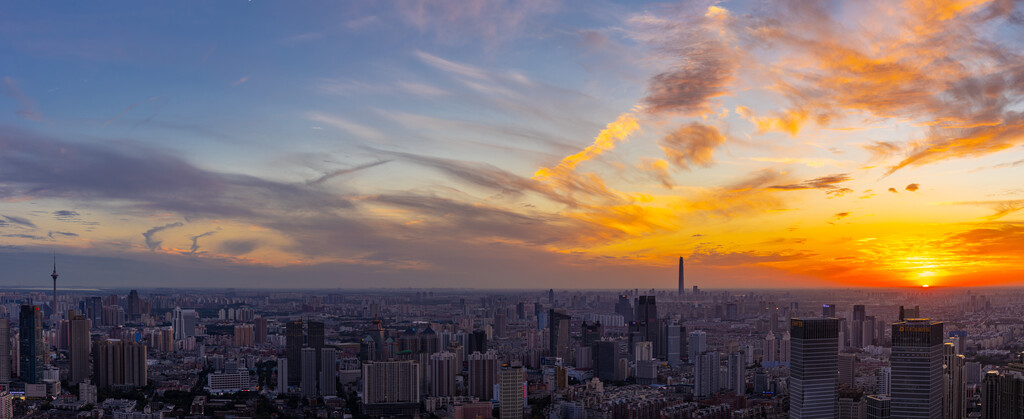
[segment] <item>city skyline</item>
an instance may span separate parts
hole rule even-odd
[[[0,285],[50,288],[49,267],[56,252],[61,289],[119,287],[493,289],[677,289],[676,267],[685,259],[687,285],[708,289],[1008,286],[1024,284],[1024,191],[1016,181],[1024,168],[1024,88],[1020,10],[1001,1],[780,3],[774,2],[591,3],[540,0],[525,2],[316,3],[299,6],[256,1],[158,5],[116,2],[55,8],[44,4],[7,4],[0,15],[0,51],[6,62],[0,78]]]

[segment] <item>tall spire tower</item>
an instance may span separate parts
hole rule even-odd
[[[685,293],[684,278],[684,258],[679,256],[678,277],[678,295],[682,297]]]
[[[53,281],[53,292],[52,313],[57,315],[57,291],[56,282],[59,275],[58,274],[56,269],[55,256],[55,251],[53,257],[53,270],[50,276]]]

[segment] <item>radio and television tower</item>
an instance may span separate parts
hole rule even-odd
[[[53,270],[51,276],[53,283],[53,294],[52,313],[57,315],[57,291],[56,282],[59,275],[56,270],[55,254],[54,252],[53,259]]]

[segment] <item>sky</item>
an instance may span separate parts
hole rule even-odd
[[[999,286],[1024,284],[1024,15],[1013,0],[607,2],[598,0],[290,2],[244,1],[5,3],[0,12],[0,286],[47,287],[54,253],[63,287],[429,288],[675,288],[678,257],[685,257],[687,284],[708,288]]]

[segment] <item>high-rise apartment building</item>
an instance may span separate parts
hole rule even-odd
[[[235,347],[248,347],[253,346],[254,340],[254,330],[253,325],[236,325],[234,328],[234,334],[233,339]]]
[[[743,396],[746,392],[746,380],[745,382],[746,373],[745,352],[732,352],[728,358],[728,387],[731,392],[738,396]]]
[[[696,330],[689,333],[688,338],[687,350],[688,354],[688,359],[690,363],[695,363],[698,356],[707,350],[707,337],[706,333],[700,330]]]
[[[383,362],[367,362],[363,364],[363,388],[362,401],[365,414],[372,415],[407,416],[418,415],[420,399],[420,369],[415,361],[385,361]]]
[[[456,376],[458,372],[456,364],[456,355],[451,352],[440,352],[430,355],[430,396],[435,397],[456,396]]]
[[[500,370],[499,391],[500,410],[499,415],[500,419],[524,419],[525,391],[524,372],[522,367],[507,367]]]
[[[289,367],[288,372],[288,384],[291,386],[300,384],[302,375],[302,349],[304,345],[304,337],[303,324],[302,320],[293,320],[286,323],[286,356],[288,360]]]
[[[317,372],[318,371],[317,358],[317,349],[309,347],[305,347],[300,350],[301,356],[301,379],[300,383],[301,395],[308,398],[318,396],[317,385],[319,378]]]
[[[967,393],[966,370],[965,366],[966,362],[964,355],[960,355],[956,353],[956,346],[952,343],[945,343],[943,346],[943,385],[944,389],[943,400],[943,418],[961,418],[966,416],[966,403]]]
[[[944,343],[943,324],[939,322],[932,322],[928,319],[910,318],[892,325],[892,350],[890,361],[892,375],[891,382],[891,415],[895,418],[937,418],[942,416],[943,406],[943,349]]]
[[[791,322],[790,333],[791,337],[790,418],[796,419],[815,418],[832,418],[836,413],[838,370],[839,320],[834,318],[793,318]]]
[[[482,353],[478,352],[474,352],[468,356],[469,382],[469,395],[484,400],[491,400],[495,398],[494,387],[498,379],[498,372],[499,364],[497,354],[493,352]]]
[[[172,324],[175,340],[182,340],[196,335],[196,326],[198,322],[198,313],[193,309],[181,309],[180,307],[176,307],[173,311]]]
[[[720,367],[721,361],[719,352],[709,351],[696,356],[694,375],[694,397],[699,400],[709,398],[718,392],[720,385]]]
[[[98,388],[135,388],[147,385],[148,376],[147,365],[147,347],[137,342],[118,339],[106,339],[93,342],[92,347],[94,366],[93,380]]]

